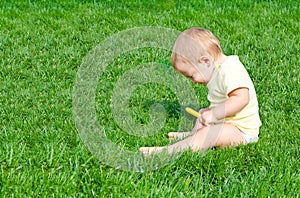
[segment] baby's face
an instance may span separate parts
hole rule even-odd
[[[176,68],[175,68],[178,72],[182,74],[186,77],[191,79],[193,83],[197,83],[206,85],[210,79],[211,75],[210,69],[208,68],[206,64],[203,63],[199,63],[193,64],[192,63],[181,58],[179,58],[176,62]]]

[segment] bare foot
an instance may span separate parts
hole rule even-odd
[[[182,139],[192,134],[192,132],[172,132],[168,133],[168,138],[169,140],[178,139]]]
[[[164,147],[140,147],[139,151],[142,153],[143,153],[143,154],[146,159],[149,155],[153,154],[157,154],[163,151]]]

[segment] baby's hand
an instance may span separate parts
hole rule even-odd
[[[206,111],[210,110],[210,108],[206,107],[208,108],[203,108],[199,110],[200,115],[201,114],[205,112]]]
[[[201,125],[208,126],[212,123],[216,122],[217,120],[217,119],[214,114],[212,110],[213,109],[208,108],[200,110],[201,116],[199,117],[200,121],[203,124]]]

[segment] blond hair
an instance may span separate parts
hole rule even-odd
[[[223,52],[219,41],[215,35],[213,35],[213,33],[206,29],[197,27],[193,27],[182,32],[178,37],[174,45],[172,52],[171,61],[173,66],[176,67],[176,62],[178,58],[182,58],[183,60],[191,62],[195,62],[198,61],[201,56],[207,55],[211,56],[214,61],[218,60],[218,59]]]

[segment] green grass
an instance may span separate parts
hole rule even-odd
[[[300,197],[300,181],[299,162],[300,158],[299,103],[300,88],[299,61],[299,1],[192,1],[188,2],[178,1],[102,1],[98,3],[93,1],[16,1],[12,2],[4,0],[0,4],[0,120],[1,124],[0,143],[0,197],[196,197]],[[107,37],[124,30],[144,26],[157,26],[175,29],[180,31],[193,26],[200,26],[209,29],[218,36],[226,54],[237,54],[245,65],[255,85],[260,106],[262,124],[259,143],[228,149],[213,149],[204,154],[185,152],[170,164],[159,169],[143,173],[137,173],[119,170],[103,163],[93,156],[79,137],[75,124],[72,107],[72,96],[76,75],[84,57],[96,46]],[[130,101],[131,113],[137,122],[144,123],[149,122],[149,107],[156,102],[161,102],[169,115],[165,125],[155,136],[146,138],[131,136],[114,122],[111,112],[110,102],[114,85],[123,74],[138,65],[150,62],[169,63],[170,51],[147,48],[136,50],[123,54],[107,67],[98,84],[96,98],[98,121],[105,129],[109,138],[117,145],[122,145],[129,150],[136,151],[141,145],[167,145],[166,133],[177,129],[180,116],[180,108],[176,94],[169,89],[158,84],[154,85],[146,84],[135,91]],[[194,86],[200,106],[207,105],[205,90],[202,86]]]

